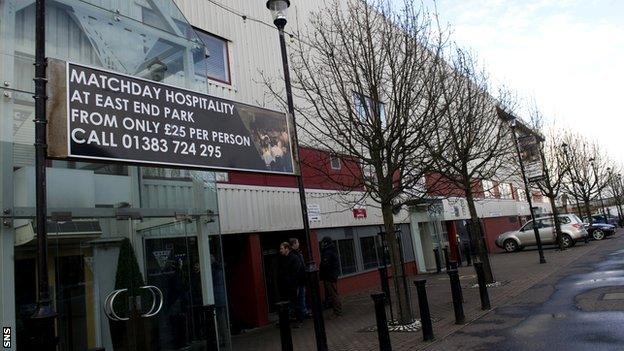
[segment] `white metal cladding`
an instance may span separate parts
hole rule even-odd
[[[187,19],[192,25],[200,29],[228,40],[228,44],[231,78],[231,85],[221,83],[209,80],[208,94],[236,101],[279,111],[285,111],[285,107],[278,104],[268,91],[263,82],[261,72],[268,77],[279,83],[283,78],[282,68],[277,29],[273,25],[270,13],[265,6],[265,1],[233,0],[175,0]],[[289,11],[289,21],[285,31],[295,31],[299,23],[306,23],[311,10],[321,4],[322,0],[306,0],[304,1],[293,1]],[[241,16],[236,14],[246,15],[247,19],[243,20]],[[288,39],[286,45],[291,45]]]
[[[296,188],[264,187],[227,184],[217,184],[221,231],[223,234],[276,231],[302,229],[302,223],[298,193]],[[353,216],[353,203],[361,197],[361,193],[342,194],[335,191],[308,189],[305,196],[309,205],[319,205],[321,221],[311,222],[311,228],[323,228],[372,225],[379,225],[383,223],[380,209],[374,206],[373,201],[369,199],[363,206],[366,210],[367,218],[357,219]],[[396,223],[409,223],[409,217],[406,211],[401,211],[395,218]]]
[[[169,208],[193,210],[204,210],[207,208],[214,208],[213,203],[215,201],[210,199],[214,196],[213,188],[200,185],[203,189],[199,194],[203,199],[197,197],[197,190],[198,186],[194,181],[158,179],[142,179],[141,195],[142,207],[149,208]]]

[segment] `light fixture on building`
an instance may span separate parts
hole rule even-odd
[[[165,77],[165,73],[167,70],[167,65],[161,61],[157,58],[148,66],[149,76],[149,78],[153,80],[158,82],[162,81]]]

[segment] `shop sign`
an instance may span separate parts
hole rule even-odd
[[[353,209],[353,217],[356,219],[364,219],[368,216],[367,215],[366,207],[361,205],[355,205]]]
[[[108,162],[122,162],[195,168],[218,169],[289,174],[294,174],[290,125],[287,114],[264,109],[130,76],[58,60],[51,60],[48,71],[49,85],[48,117],[50,125],[48,136],[49,157],[79,159]]]

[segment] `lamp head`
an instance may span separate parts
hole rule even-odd
[[[275,24],[278,28],[283,29],[287,22],[286,12],[290,5],[290,0],[268,0],[266,3],[266,7],[270,10]]]

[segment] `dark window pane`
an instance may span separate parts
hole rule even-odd
[[[348,239],[344,240],[337,240],[338,245],[339,255],[341,267],[341,274],[343,275],[353,273],[357,271],[355,256],[354,242],[353,239]]]
[[[197,33],[200,38],[208,50],[209,55],[206,59],[196,63],[196,73],[206,76],[213,79],[228,83],[230,83],[230,78],[227,45],[227,41],[203,32],[198,31]]]
[[[377,268],[378,264],[376,242],[374,235],[373,237],[365,237],[360,239],[361,250],[362,254],[363,265],[364,269],[368,269]]]

